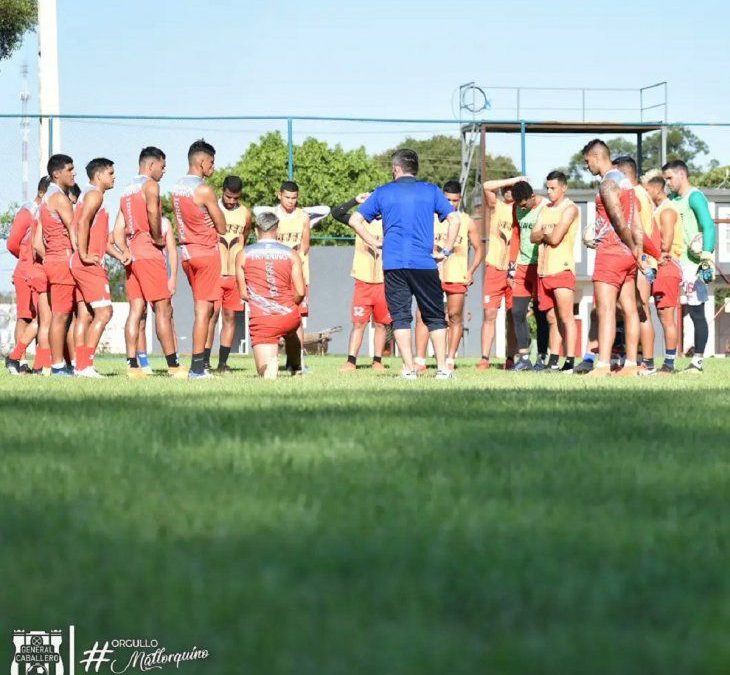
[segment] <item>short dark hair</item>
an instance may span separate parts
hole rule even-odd
[[[51,182],[51,177],[47,175],[41,178],[38,183],[37,190],[38,195],[42,195],[46,193]]]
[[[52,177],[54,172],[64,169],[69,164],[73,164],[73,160],[70,156],[63,154],[54,154],[49,159],[47,163],[47,169],[48,175]]]
[[[553,170],[546,176],[546,181],[556,180],[563,185],[567,185],[568,181],[567,177],[565,173],[559,170]]]
[[[73,196],[77,199],[79,198],[81,194],[81,190],[80,186],[76,183],[75,183],[69,188],[68,195]]]
[[[444,184],[442,189],[444,193],[457,194],[461,194],[461,186],[458,180],[449,180]]]
[[[192,143],[188,151],[188,161],[190,162],[194,156],[200,153],[203,153],[212,157],[216,156],[214,147],[203,139],[199,139]]]
[[[512,196],[515,202],[519,203],[532,197],[534,193],[533,189],[527,181],[519,181],[512,186]]]
[[[140,164],[146,160],[165,160],[166,156],[164,152],[160,149],[156,147],[152,146],[147,146],[142,149],[139,156],[139,162]]]
[[[417,175],[419,167],[419,160],[416,151],[406,148],[402,148],[394,152],[391,157],[392,166],[399,166],[407,174]]]
[[[648,179],[647,183],[659,186],[660,188],[664,189],[666,185],[665,179],[660,175],[655,175]]]
[[[633,176],[636,177],[638,176],[638,168],[636,162],[631,156],[625,155],[617,157],[612,161],[613,165],[621,170],[623,168],[627,168],[631,171]]]
[[[243,189],[243,183],[240,177],[235,175],[228,175],[224,180],[222,186],[222,190],[227,190],[232,193],[241,193]]]
[[[662,171],[673,170],[680,170],[684,171],[687,176],[689,176],[689,170],[687,165],[684,161],[679,159],[674,159],[676,160],[671,160],[662,166]]]
[[[297,183],[293,181],[289,180],[282,182],[280,188],[280,192],[286,191],[289,192],[299,192],[299,187]]]
[[[86,172],[89,180],[93,180],[94,176],[99,172],[115,165],[113,161],[103,157],[99,157],[91,160],[86,166]]]
[[[606,155],[610,157],[610,150],[608,146],[605,142],[598,138],[592,140],[585,145],[582,150],[582,155],[584,156],[591,152],[595,147],[601,148]]]

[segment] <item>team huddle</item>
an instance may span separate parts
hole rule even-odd
[[[374,323],[373,368],[380,371],[388,331],[391,327],[403,361],[402,377],[413,379],[425,371],[429,338],[434,346],[438,379],[452,378],[463,333],[464,298],[484,263],[481,370],[489,369],[498,312],[504,301],[514,335],[507,365],[516,371],[571,372],[598,377],[612,374],[612,355],[617,376],[672,374],[678,346],[677,311],[681,300],[694,325],[694,357],[686,372],[700,373],[709,330],[703,309],[714,274],[715,227],[704,195],[690,185],[687,166],[676,160],[640,179],[632,157],[611,158],[608,146],[596,139],[582,149],[587,169],[600,179],[594,227],[582,229],[580,208],[569,198],[567,176],[555,170],[546,177],[547,197],[538,196],[524,177],[489,181],[483,185],[487,219],[483,232],[461,208],[461,185],[449,180],[442,188],[417,180],[418,158],[411,150],[393,154],[393,182],[331,209],[334,218],[354,228],[352,326],[344,372],[354,371],[367,325]],[[128,376],[136,380],[151,374],[145,337],[148,306],[154,311],[156,332],[171,378],[211,378],[210,356],[219,314],[222,322],[217,372],[229,372],[228,360],[236,330],[235,315],[248,305],[249,331],[257,373],[266,378],[277,377],[279,344],[284,342],[287,371],[302,374],[303,317],[308,314],[310,215],[298,205],[299,188],[293,181],[282,182],[276,208],[255,209],[255,243],[248,243],[254,225],[251,213],[241,202],[243,186],[237,175],[225,178],[220,197],[205,180],[214,173],[215,149],[202,139],[189,146],[189,173],[178,180],[170,194],[178,232],[163,215],[159,183],[166,170],[166,156],[159,148],[147,147],[140,152],[138,173],[123,192],[113,227],[103,197],[115,184],[114,162],[96,157],[85,167],[89,183],[77,194],[73,159],[65,155],[52,155],[34,201],[19,208],[12,225],[7,248],[19,259],[13,277],[17,300],[16,346],[5,361],[9,372],[99,378],[93,359],[113,310],[105,256],[117,259],[125,268],[129,312],[125,327]],[[577,325],[574,317],[576,237],[596,251],[593,279],[595,311],[591,318],[596,336],[580,364],[576,364]],[[192,290],[194,311],[191,366],[180,366],[173,312],[179,260]],[[654,333],[649,301],[652,295],[664,335],[665,361],[658,370],[653,361]],[[532,363],[528,314],[531,303],[537,326],[537,359]],[[615,358],[617,319],[625,326],[621,360]],[[414,357],[411,340],[413,297],[417,305]],[[34,367],[25,364],[26,349],[36,340]]]

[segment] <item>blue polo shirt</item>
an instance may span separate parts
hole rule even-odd
[[[404,176],[392,182],[376,188],[367,200],[359,207],[358,212],[369,222],[381,215],[383,223],[383,269],[437,269],[437,265],[432,256],[434,245],[434,214],[438,215],[440,220],[444,220],[454,210],[439,187],[411,176]]]

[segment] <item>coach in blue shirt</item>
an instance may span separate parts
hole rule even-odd
[[[350,218],[349,223],[368,245],[375,248],[379,245],[365,228],[365,224],[380,216],[383,222],[383,263],[386,299],[393,321],[394,334],[404,365],[403,376],[409,379],[415,378],[411,342],[412,302],[414,296],[430,335],[437,360],[437,377],[445,379],[451,376],[445,365],[446,339],[446,326],[441,285],[436,261],[449,256],[459,230],[459,217],[438,186],[417,179],[418,157],[416,152],[402,148],[392,155],[393,182],[376,188],[370,196]],[[442,220],[448,219],[449,227],[446,246],[434,255],[434,213]]]

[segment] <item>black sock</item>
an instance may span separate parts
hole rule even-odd
[[[373,358],[373,362],[376,363],[381,363],[382,361],[382,356],[374,356]]]
[[[484,355],[481,356],[482,360],[489,361],[489,357]]]
[[[176,367],[180,366],[179,361],[177,354],[173,352],[173,353],[166,355],[165,356],[166,361],[168,368],[172,367]]]
[[[223,366],[227,365],[227,361],[232,347],[228,346],[220,345],[219,350],[219,359],[218,366],[219,368]]]
[[[538,354],[538,361],[542,363],[546,363],[545,362],[547,355],[548,354],[540,353],[542,354]],[[552,357],[553,356],[549,357],[552,358]]]
[[[529,357],[530,357],[529,353],[521,353],[523,354],[519,354],[519,359],[525,361],[529,361]]]
[[[194,373],[199,374],[203,374],[205,370],[204,352],[202,353],[197,353],[192,355],[191,367],[190,370]]]
[[[557,367],[559,362],[559,355],[555,354],[551,354],[549,357],[548,363],[548,367]]]
[[[574,363],[575,357],[566,357],[563,365],[562,370],[572,370],[574,367]]]
[[[645,358],[643,361],[647,368],[652,369],[655,367],[654,358]]]
[[[127,359],[127,363],[129,368],[139,368],[138,360],[137,360],[136,356],[134,357],[128,357]]]
[[[207,366],[208,365],[210,364],[211,348],[205,348],[203,353],[204,357],[204,362]]]
[[[347,362],[352,364],[355,365],[356,365],[356,361],[357,357],[351,354],[348,354],[347,358]]]

